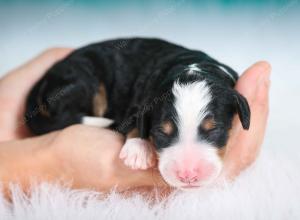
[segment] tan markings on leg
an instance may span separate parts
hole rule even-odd
[[[169,135],[172,134],[173,130],[174,130],[174,126],[173,126],[172,122],[168,121],[166,121],[161,124],[162,130],[165,134]]]
[[[103,83],[100,83],[99,87],[99,91],[98,92],[95,96],[93,102],[93,111],[95,116],[99,116],[99,117],[103,116],[107,109],[107,97],[105,88]]]
[[[138,130],[139,129],[135,128],[133,129],[128,133],[127,133],[126,137],[128,138],[126,139],[133,138],[137,138],[138,136]]]
[[[154,147],[154,140],[152,135],[150,135],[149,140],[149,141]]]
[[[217,150],[218,155],[223,162],[224,158],[226,151],[226,146],[223,147]]]
[[[38,97],[37,101],[38,105],[38,110],[40,113],[42,115],[46,117],[50,117],[50,114],[48,110],[47,109],[46,105],[44,104],[43,103],[41,97]]]

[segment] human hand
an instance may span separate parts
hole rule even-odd
[[[37,81],[41,78],[48,68],[52,66],[56,62],[63,58],[73,50],[66,48],[54,48],[46,51],[41,54],[27,63],[14,70],[10,71],[10,72],[0,79],[0,101],[1,105],[0,118],[0,141],[11,140],[18,139],[26,137],[30,135],[25,124],[24,117],[24,113],[26,97],[30,90]]]
[[[250,128],[248,131],[243,129],[236,115],[233,121],[233,125],[228,143],[226,149],[224,160],[224,165],[221,178],[229,179],[233,179],[242,171],[254,162],[260,150],[263,141],[267,123],[269,108],[269,96],[270,78],[271,66],[266,62],[258,62],[246,70],[237,82],[236,89],[238,91],[247,98],[251,111],[251,117]]]

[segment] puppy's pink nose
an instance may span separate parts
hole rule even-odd
[[[181,181],[183,183],[190,184],[203,180],[207,179],[212,173],[214,168],[212,164],[202,164],[198,166],[193,167],[195,168],[190,168],[184,167],[177,169],[176,172],[177,179]]]
[[[183,183],[185,183],[190,184],[198,181],[200,176],[199,174],[200,173],[193,170],[185,170],[183,171],[177,171],[177,178]]]

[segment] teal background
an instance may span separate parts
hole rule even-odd
[[[299,44],[300,14],[300,0],[294,0],[256,1],[226,0],[199,1],[193,0],[168,0],[164,1],[128,0],[101,1],[91,0],[59,0],[45,1],[31,0],[0,0],[0,75],[39,52],[49,47],[62,46],[78,47],[93,42],[111,38],[136,36],[159,37],[187,46],[203,50],[227,62],[240,71],[258,59],[269,59],[288,63],[298,55]],[[286,50],[290,51],[287,55],[283,56]]]
[[[238,5],[256,5],[254,6],[271,5],[282,6],[288,2],[287,0],[217,0],[190,0],[189,2],[195,5],[205,5],[216,4],[221,5],[225,7],[232,6],[234,7]],[[99,5],[114,6],[118,4],[127,5],[133,4],[140,5],[163,4],[163,2],[170,2],[172,1],[168,1],[152,0],[153,1],[145,0],[114,0],[110,1],[92,0],[76,0],[77,4],[82,5]],[[22,4],[30,3],[41,4],[46,4],[50,3],[61,2],[62,1],[56,0],[47,1],[33,0],[0,0],[0,4],[17,4],[15,3]]]

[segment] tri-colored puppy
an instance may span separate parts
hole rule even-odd
[[[75,123],[96,124],[103,122],[99,117],[108,118],[106,125],[127,136],[126,140],[119,157],[124,160],[125,164],[134,169],[147,169],[153,165],[154,154],[158,155],[158,168],[166,182],[173,186],[180,188],[194,188],[211,183],[221,171],[223,154],[234,114],[238,113],[241,122],[244,129],[248,129],[250,122],[250,110],[246,99],[233,89],[238,77],[237,73],[226,65],[222,64],[200,51],[192,50],[158,39],[131,38],[106,41],[90,45],[75,51],[63,60],[55,64],[35,86],[28,97],[26,112],[25,116],[29,127],[35,134],[41,134],[66,127]]]

